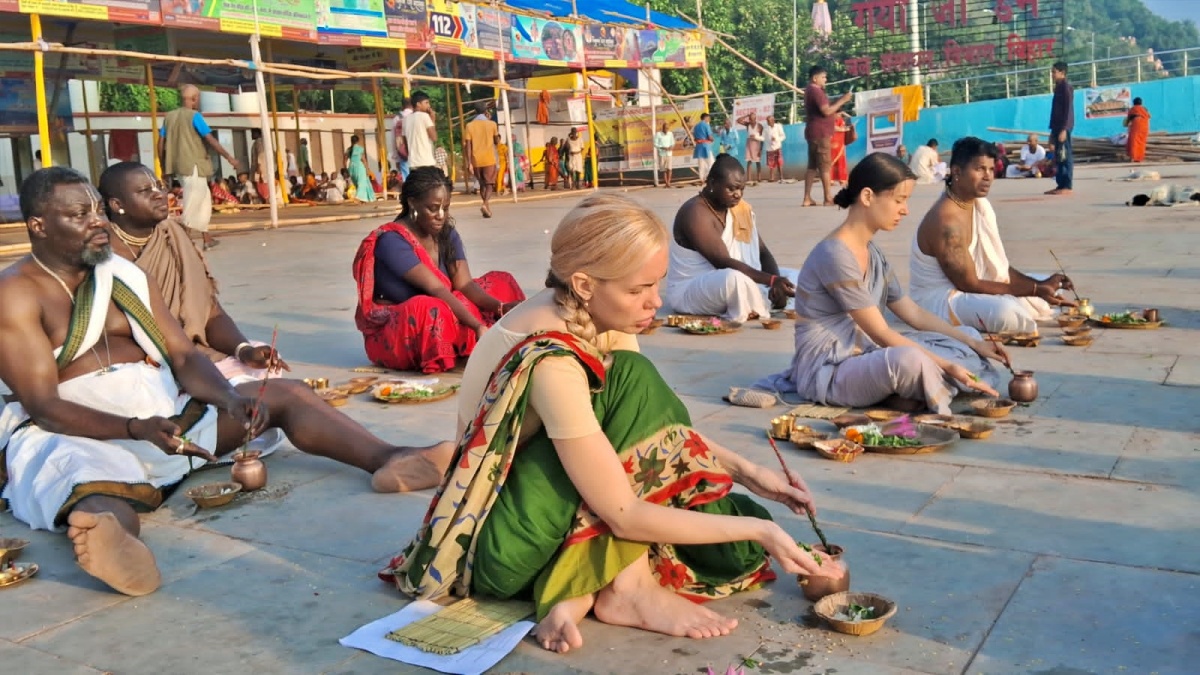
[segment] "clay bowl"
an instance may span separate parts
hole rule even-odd
[[[1034,333],[1006,333],[1001,335],[1004,344],[1025,347],[1036,347],[1041,339],[1041,335]]]
[[[803,425],[795,425],[791,431],[789,439],[793,444],[802,449],[808,449],[813,448],[814,444],[819,441],[823,441],[829,438],[829,434],[821,433],[816,431],[810,427]]]
[[[860,636],[872,634],[880,629],[897,611],[897,604],[886,597],[871,593],[855,593],[847,591],[830,595],[823,598],[814,605],[814,612],[836,631],[847,634]],[[874,608],[874,618],[856,622],[851,622],[836,618],[839,613],[847,610],[851,604]]]
[[[189,488],[185,494],[195,502],[200,508],[211,508],[225,505],[231,502],[242,489],[242,484],[235,482],[220,482]]]
[[[906,414],[902,412],[898,411],[882,409],[876,409],[872,410],[869,410],[864,413],[872,422],[887,422],[898,418]]]
[[[871,418],[864,414],[847,413],[833,417],[830,421],[840,429],[852,426],[866,425],[871,423]]]
[[[990,437],[995,430],[995,426],[986,422],[974,422],[969,424],[958,426],[957,429],[961,438],[981,440]]]
[[[1060,328],[1077,328],[1083,325],[1087,321],[1087,317],[1080,315],[1070,315],[1066,316],[1061,316],[1057,317],[1057,322]]]
[[[649,335],[655,333],[657,329],[664,325],[667,322],[663,319],[659,319],[657,318],[652,320],[648,326],[640,333],[643,335]]]
[[[1084,325],[1072,328],[1063,328],[1063,334],[1070,336],[1074,336],[1087,335],[1091,333],[1092,329],[1090,326]]]
[[[818,441],[811,444],[823,458],[848,463],[852,462],[865,451],[863,446],[848,440],[841,438]]]
[[[320,398],[333,407],[340,407],[346,404],[349,400],[349,396],[347,392],[338,390],[324,390],[316,392],[319,398]]]
[[[792,320],[796,320],[798,315],[796,311],[792,309],[786,309],[782,311],[785,317],[786,318]]]
[[[778,319],[763,319],[761,322],[763,328],[767,330],[779,330],[782,326],[782,321]]]
[[[0,538],[0,568],[6,565],[11,561],[17,560],[20,557],[22,550],[28,546],[30,542],[24,539],[12,538]]]
[[[1017,404],[1016,402],[1009,399],[981,399],[972,401],[971,406],[975,414],[983,417],[994,418],[999,418],[1007,416]]]
[[[1080,335],[1063,335],[1062,340],[1066,345],[1076,347],[1086,347],[1093,343],[1094,337],[1089,334],[1082,334]]]

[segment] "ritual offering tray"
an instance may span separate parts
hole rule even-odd
[[[349,395],[356,395],[364,393],[370,390],[371,386],[380,379],[378,376],[351,377],[348,383],[338,386],[337,388],[344,391]]]
[[[1041,339],[1041,335],[1036,333],[1001,333],[997,335],[1004,345],[1026,347],[1037,347]]]
[[[719,320],[719,317],[708,315],[672,314],[666,316],[665,325],[672,327],[679,327],[686,323],[704,321]]]
[[[652,334],[657,331],[657,329],[664,325],[665,321],[666,320],[657,318],[652,320],[650,324],[640,333],[643,335],[648,335]]]
[[[897,604],[884,596],[871,593],[855,593],[847,591],[829,595],[818,601],[813,608],[818,617],[824,620],[836,631],[847,634],[860,636],[872,634],[880,629],[897,611]]]
[[[390,381],[377,384],[372,388],[372,396],[382,402],[392,404],[421,404],[434,402],[446,399],[456,394],[460,386],[459,384],[448,385],[442,384],[435,378],[418,380],[402,380]]]
[[[1066,345],[1074,347],[1085,347],[1091,345],[1095,338],[1089,334],[1085,333],[1084,334],[1072,335],[1063,335],[1061,339]]]
[[[1017,404],[1016,402],[1008,399],[981,399],[972,401],[971,406],[975,414],[983,417],[994,418],[999,418],[1007,416]]]
[[[339,389],[329,389],[316,392],[319,397],[331,406],[336,407],[344,406],[349,400],[349,391],[338,388]]]
[[[242,490],[242,484],[235,482],[222,482],[203,485],[188,489],[185,494],[201,508],[212,508],[229,504]]]
[[[1063,334],[1069,336],[1079,336],[1091,334],[1092,327],[1085,325],[1081,325],[1073,328],[1063,328]]]
[[[824,441],[829,438],[829,434],[818,432],[806,425],[794,425],[788,438],[797,448],[808,449],[814,448],[817,442]]]
[[[937,451],[953,443],[960,436],[956,430],[921,424],[915,425],[915,436],[911,437],[885,434],[874,424],[849,427],[843,430],[843,437],[862,446],[866,451],[884,454],[924,454]]]
[[[1120,313],[1107,313],[1091,319],[1091,323],[1096,326],[1107,328],[1142,330],[1151,330],[1160,328],[1163,323],[1155,311],[1154,321],[1150,321],[1140,312],[1127,311]]]
[[[687,333],[695,335],[717,335],[735,332],[740,329],[741,325],[735,322],[725,321],[715,317],[711,318],[686,321],[679,324],[678,328]]]
[[[20,583],[32,577],[37,574],[39,567],[36,563],[17,563],[10,561],[0,569],[0,588],[6,588]]]
[[[1062,328],[1077,328],[1083,325],[1087,321],[1087,317],[1076,314],[1074,315],[1060,315],[1057,319],[1058,325]]]
[[[906,414],[902,412],[898,411],[882,409],[872,409],[874,410],[869,410],[864,413],[871,421],[878,422],[884,422],[899,418]]]
[[[10,562],[19,558],[24,548],[29,545],[29,541],[23,539],[13,538],[0,538],[0,569],[4,569]]]
[[[865,425],[871,423],[871,418],[864,414],[850,413],[846,413],[833,417],[830,421],[840,429],[853,426]]]
[[[844,438],[837,439],[821,440],[813,442],[811,446],[824,458],[847,463],[852,462],[865,451],[864,446]]]
[[[980,421],[961,425],[956,428],[961,438],[977,440],[982,440],[991,436],[995,429],[994,425],[989,423]]]

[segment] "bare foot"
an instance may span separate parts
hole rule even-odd
[[[582,648],[583,642],[578,626],[592,608],[595,598],[593,593],[562,601],[555,605],[546,616],[532,631],[533,636],[544,649],[561,654],[565,653],[571,649]]]
[[[806,198],[802,203],[802,207],[812,207],[816,206],[816,202],[810,198]]]
[[[447,441],[425,448],[402,448],[380,468],[373,473],[371,484],[375,492],[388,493],[414,491],[439,486],[457,448],[454,442]]]
[[[123,528],[114,514],[109,512],[93,513],[76,510],[68,515],[68,537],[72,540],[78,564],[89,574],[99,579],[120,593],[132,596],[142,596],[153,592],[161,585],[161,577],[153,554],[146,545]]]
[[[827,199],[823,202],[823,206],[834,206],[835,204],[836,203],[832,200]]]
[[[654,583],[639,584],[636,590],[623,593],[615,590],[611,584],[599,592],[595,605],[596,619],[608,624],[633,627],[672,636],[699,639],[728,635],[737,625],[737,620],[724,617],[702,606],[696,604]]]

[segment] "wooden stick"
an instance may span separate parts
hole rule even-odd
[[[975,314],[981,329],[989,341],[996,345],[999,345],[999,339],[988,332],[985,322],[979,314]],[[1011,357],[1008,363],[1004,363],[1012,375],[1013,374],[1015,377],[1015,372],[1011,365]]]
[[[1066,272],[1061,263],[1061,262],[1052,250],[1048,249],[1052,257],[1055,261],[1058,266],[1060,272],[1064,277],[1068,277]],[[1074,288],[1072,283],[1072,292],[1074,295],[1077,302],[1079,302],[1081,299],[1077,292]]]
[[[786,478],[792,487],[799,488],[799,480],[792,474],[776,444],[774,438],[767,432],[767,438],[779,461]],[[828,554],[831,549],[811,510],[806,508],[805,510],[811,525]]]
[[[278,326],[276,325],[273,330],[270,346],[270,354],[267,368],[254,401],[250,425],[247,431],[243,447],[247,447],[253,439],[252,435],[258,421],[260,408],[272,368],[276,367],[277,357],[276,347],[278,334]]]

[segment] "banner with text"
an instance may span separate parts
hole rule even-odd
[[[514,59],[563,66],[570,65],[577,66],[582,62],[579,48],[582,43],[579,26],[572,23],[549,19],[512,14],[512,23],[511,54]]]
[[[653,137],[657,130],[653,126],[653,121],[660,125],[666,122],[676,141],[672,153],[672,163],[675,168],[696,166],[696,160],[692,158],[693,148],[686,130],[698,123],[700,115],[704,112],[704,101],[697,99],[681,102],[678,107],[667,105],[658,106],[653,117],[649,107],[625,107],[596,110],[595,129],[599,167],[603,171],[632,171],[653,169],[654,163]]]
[[[292,0],[260,3],[255,0],[201,0],[203,1],[168,2],[163,11],[163,20],[166,27],[181,28],[195,28],[234,33],[251,34],[257,32],[263,36],[305,41],[317,41],[315,0]]]
[[[320,0],[316,5],[316,23],[319,42],[327,44],[341,44],[355,46],[367,45],[384,46],[388,37],[387,20],[385,14],[385,0]],[[395,46],[403,46],[402,42],[397,42]]]
[[[163,22],[161,0],[89,0],[85,2],[61,0],[10,0],[0,3],[0,11],[19,11],[23,13],[120,23],[127,23],[159,25]]]
[[[409,49],[428,49],[432,41],[432,36],[429,26],[425,0],[387,0],[385,4],[385,14],[389,38],[404,40]]]
[[[758,123],[763,124],[767,116],[774,114],[775,102],[775,94],[773,93],[734,99],[732,114],[735,127],[738,126],[738,120],[752,112],[756,113],[756,119]]]

